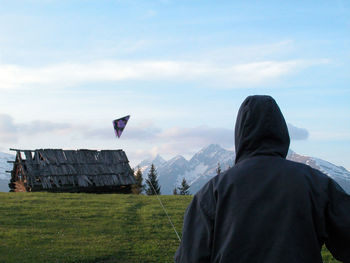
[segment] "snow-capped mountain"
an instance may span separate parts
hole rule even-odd
[[[12,170],[13,163],[7,163],[7,161],[14,161],[15,157],[14,155],[4,153],[0,152],[0,192],[8,192],[9,190],[8,184],[10,179],[10,174],[5,172]]]
[[[152,163],[157,167],[158,167],[162,165],[167,162],[159,155],[158,155],[153,159],[147,159],[143,161],[139,164],[138,164],[137,168],[138,167],[143,171],[145,171]]]
[[[197,152],[189,161],[180,155],[166,161],[159,155],[153,160],[142,161],[139,165],[146,179],[151,163],[155,165],[157,172],[162,194],[172,194],[174,188],[180,185],[183,178],[185,178],[190,187],[191,193],[196,193],[203,185],[217,174],[218,162],[222,172],[234,165],[235,152],[224,149],[216,144],[212,144]],[[294,161],[303,163],[321,171],[329,176],[339,183],[346,192],[350,194],[350,172],[343,167],[335,165],[323,160],[317,158],[299,155],[291,150],[288,153],[287,159]]]
[[[196,193],[203,185],[217,174],[218,163],[222,172],[233,166],[235,157],[234,151],[230,151],[223,148],[216,144],[212,144],[197,152],[190,160],[186,160],[183,156],[179,155],[167,161],[158,155],[153,159],[142,161],[135,169],[140,166],[145,179],[152,163],[155,165],[157,171],[162,194],[172,194],[174,188],[180,185],[184,177],[190,186],[191,193]],[[331,163],[321,159],[307,156],[300,155],[290,150],[288,154],[287,159],[294,161],[303,163],[321,171],[329,176],[339,183],[339,184],[346,192],[350,194],[350,172],[341,166],[337,166]],[[6,162],[15,160],[15,155],[0,153],[0,192],[9,192],[8,184],[10,179],[10,174],[5,172],[13,169],[12,164]]]
[[[235,155],[233,151],[229,151],[222,148],[216,144],[212,144],[204,148],[194,155],[190,160],[186,160],[183,156],[179,155],[167,161],[166,161],[158,155],[155,159],[155,161],[149,160],[141,162],[138,166],[142,171],[145,179],[152,163],[154,164],[157,170],[159,182],[161,186],[161,194],[172,194],[174,188],[180,185],[183,178],[185,178],[187,182],[191,187],[190,189],[191,193],[195,193],[210,179],[216,175],[216,170],[219,164],[222,171],[223,171],[233,166]],[[163,160],[160,163],[159,160]]]

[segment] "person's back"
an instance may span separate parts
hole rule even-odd
[[[236,163],[234,167],[209,181],[194,197],[185,214],[182,242],[175,256],[175,261],[184,263],[189,262],[296,262],[301,263],[322,262],[320,250],[324,242],[335,257],[344,262],[350,262],[350,197],[330,178],[309,166],[286,160],[289,144],[289,135],[284,119],[275,101],[270,96],[254,96],[246,98],[241,107],[237,118],[235,131]]]

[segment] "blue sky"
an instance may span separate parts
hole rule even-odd
[[[0,116],[0,150],[6,152],[10,147],[23,149],[46,148],[61,148],[124,149],[133,165],[146,158],[159,154],[168,159],[180,153],[187,157],[211,143],[217,143],[228,149],[234,149],[233,129],[238,108],[246,96],[254,94],[268,94],[273,96],[279,104],[289,126],[292,139],[291,148],[298,153],[321,158],[350,169],[350,3],[346,1],[306,1],[298,4],[294,1],[197,1],[58,1],[52,0],[0,1],[0,89],[1,93]],[[131,113],[131,119],[121,139],[115,139],[111,120]]]

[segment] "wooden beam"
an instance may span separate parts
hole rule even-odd
[[[26,151],[35,152],[35,150],[25,150],[17,149],[9,148],[10,151],[18,151],[22,152]]]

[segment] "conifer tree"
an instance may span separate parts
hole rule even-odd
[[[132,188],[132,192],[135,194],[141,194],[143,192],[145,185],[143,184],[142,183],[143,180],[141,168],[139,167],[138,167],[135,177],[136,183]]]
[[[152,164],[150,170],[148,174],[148,178],[146,181],[147,185],[146,194],[149,195],[156,195],[154,194],[160,195],[160,188],[157,177],[157,172],[155,167],[153,163]]]
[[[218,161],[217,170],[216,168],[217,175],[220,175],[221,171],[220,163]]]
[[[176,186],[173,190],[173,195],[178,195],[177,188]]]
[[[189,189],[190,187],[187,183],[185,178],[183,178],[182,182],[180,187],[178,187],[179,193],[181,195],[190,195]]]

